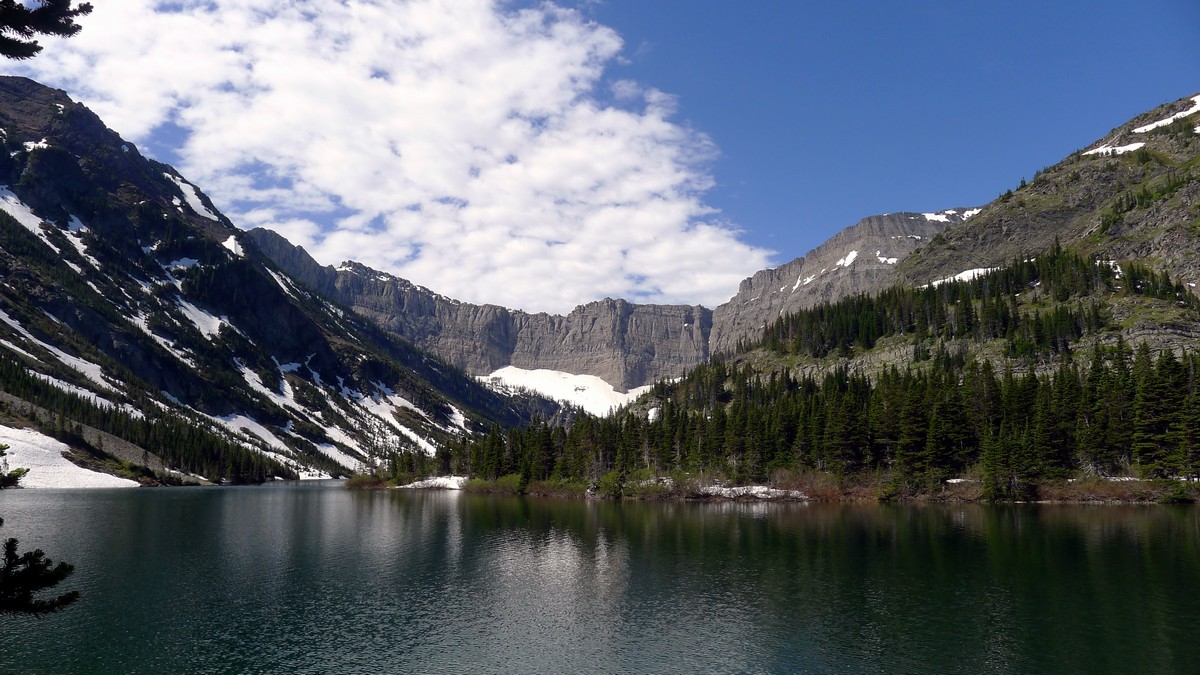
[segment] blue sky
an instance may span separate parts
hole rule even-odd
[[[799,256],[863,216],[894,211],[928,211],[980,205],[1101,136],[1133,116],[1165,102],[1200,92],[1200,3],[1189,0],[1139,3],[1099,1],[972,3],[937,1],[899,2],[736,2],[706,0],[611,0],[586,6],[590,16],[620,32],[631,60],[612,71],[677,95],[679,117],[709,135],[722,154],[712,170],[717,183],[706,199],[744,229],[744,240],[778,251],[777,261]]]
[[[753,272],[797,257],[868,214],[980,205],[1148,108],[1200,91],[1200,4],[1187,0],[1135,4],[1110,2],[908,3],[668,0],[562,0],[558,4],[483,0],[175,0],[110,0],[98,4],[77,38],[47,42],[43,56],[10,69],[64,89],[149,155],[175,165],[241,227],[272,227],[328,265],[352,258],[462,300],[557,312],[606,296],[645,302],[720,304]]]

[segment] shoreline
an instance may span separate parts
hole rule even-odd
[[[1136,505],[1159,504],[1192,504],[1200,501],[1200,483],[1167,479],[1097,478],[1045,482],[1032,486],[1030,498],[1021,500],[990,500],[985,498],[982,483],[972,480],[952,479],[939,485],[902,490],[885,481],[850,481],[839,483],[830,475],[812,475],[773,483],[729,486],[719,481],[703,484],[695,479],[676,480],[662,477],[627,483],[614,490],[603,481],[590,485],[577,482],[531,481],[521,490],[518,482],[507,477],[494,480],[471,479],[463,476],[435,477],[397,485],[378,478],[347,482],[347,489],[393,489],[448,490],[485,494],[603,500],[729,502],[756,503],[774,502],[837,503],[1020,504]]]

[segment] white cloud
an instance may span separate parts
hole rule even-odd
[[[524,10],[485,0],[297,0],[285,4],[259,0],[114,0],[97,4],[79,36],[48,46],[41,56],[21,66],[31,76],[65,90],[95,110],[111,127],[164,159],[176,154],[180,171],[240,225],[273,227],[328,265],[352,258],[463,300],[559,312],[604,295],[653,302],[721,303],[732,295],[740,279],[767,265],[769,252],[746,245],[703,201],[716,151],[707,137],[673,120],[675,97],[629,80],[606,80],[605,69],[617,60],[623,46],[617,33],[549,3]]]

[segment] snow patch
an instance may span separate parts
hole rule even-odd
[[[233,414],[213,418],[223,426],[234,433],[243,434],[248,433],[259,438],[272,447],[282,450],[287,451],[287,445],[280,440],[277,436],[266,427],[249,416]],[[278,458],[282,462],[287,458]]]
[[[803,492],[792,490],[783,490],[761,485],[755,485],[739,487],[726,487],[714,485],[700,488],[700,492],[705,495],[733,499],[744,498],[767,499],[787,499],[804,500],[808,497]]]
[[[182,349],[176,347],[174,343],[152,332],[148,324],[148,315],[142,313],[129,318],[130,322],[137,326],[141,331],[174,356],[190,367],[196,368],[196,364],[188,353]]]
[[[175,183],[180,189],[188,205],[196,214],[214,221],[219,221],[219,218],[203,204],[195,187],[183,180],[169,173],[163,173],[165,177]]]
[[[43,221],[6,186],[0,186],[0,209],[6,212],[58,254],[61,255],[61,251],[51,243],[41,228]]]
[[[432,489],[461,490],[467,482],[469,478],[462,476],[442,476],[416,481],[407,485],[397,486],[401,489]]]
[[[240,243],[237,239],[235,235],[231,235],[228,239],[224,241],[222,245],[236,256],[239,257],[244,257],[244,251]]]
[[[948,216],[942,213],[924,213],[920,215],[922,215],[929,221],[934,221],[947,223],[951,222]]]
[[[877,250],[876,253],[877,260],[881,263],[885,264],[894,265],[898,263],[898,257],[887,257],[882,255],[882,252]]]
[[[320,452],[338,464],[352,471],[361,471],[365,469],[363,462],[345,453],[335,445],[328,443],[324,443],[316,446]]]
[[[431,457],[436,455],[436,447],[425,438],[421,436],[414,431],[401,425],[397,428],[402,434],[418,446],[426,455]]]
[[[1164,119],[1141,127],[1135,128],[1133,133],[1145,133],[1154,129],[1168,125],[1178,120],[1196,113],[1200,111],[1200,95],[1192,97],[1193,107]],[[1200,133],[1200,127],[1197,127],[1197,133]]]
[[[100,396],[89,390],[81,388],[48,375],[36,372],[30,372],[33,376],[44,381],[61,390],[89,401],[99,407],[111,409],[119,408],[132,416],[139,418],[144,417],[141,411],[126,405],[119,406],[111,401]]]
[[[981,212],[982,208],[976,208],[965,211],[962,215],[963,220],[966,220],[976,215]]]
[[[611,384],[594,375],[580,375],[545,369],[528,370],[512,366],[507,366],[479,379],[494,388],[513,387],[528,389],[557,400],[564,401],[582,408],[592,414],[602,416],[609,414],[613,409],[625,405],[651,389],[652,385],[643,386],[624,393],[616,392]]]
[[[1120,155],[1129,152],[1135,151],[1146,145],[1143,141],[1126,145],[1114,147],[1108,145],[1104,145],[1081,154],[1085,155]]]
[[[285,278],[273,271],[268,269],[268,273],[274,278],[277,283],[286,294],[299,302],[299,298]]]
[[[975,268],[958,273],[953,276],[930,282],[929,286],[936,286],[946,282],[961,281],[969,281],[1001,268]]]
[[[798,277],[797,280],[792,288],[792,292],[796,291],[799,287],[803,285],[807,285],[815,279],[815,275],[811,275],[806,277]]]
[[[4,311],[0,309],[0,321],[6,323],[28,340],[40,346],[50,352],[64,364],[80,373],[94,383],[106,390],[112,391],[112,388],[103,377],[103,369],[98,365],[81,358],[70,355],[49,344],[39,340]]]
[[[180,268],[185,269],[189,269],[199,264],[197,259],[184,257],[173,261],[163,266],[165,269],[175,269]]]
[[[0,426],[0,442],[9,446],[5,457],[0,458],[0,462],[6,462],[9,470],[28,467],[29,472],[19,483],[26,488],[84,488],[139,487],[136,481],[84,469],[70,462],[62,456],[62,452],[69,450],[68,446],[50,437],[30,429],[22,429]]]
[[[223,321],[219,318],[213,315],[191,303],[183,300],[177,300],[177,306],[196,328],[200,332],[206,337],[211,339],[217,336]]]
[[[460,410],[452,405],[451,406],[451,423],[456,427],[464,431],[468,431],[465,414]]]
[[[23,145],[27,152],[31,152],[38,149],[48,149],[50,146],[45,138],[43,138],[37,142],[25,142]]]
[[[852,264],[859,254],[856,250],[852,250],[842,258],[839,259],[836,263],[837,266],[848,267]]]

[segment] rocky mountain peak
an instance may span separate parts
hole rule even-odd
[[[189,457],[187,470],[215,479],[223,472],[260,479],[271,472],[335,475],[402,452],[424,456],[484,422],[523,423],[534,413],[551,418],[559,409],[545,400],[503,397],[306,288],[332,282],[316,265],[303,282],[288,277],[264,257],[252,238],[233,226],[203,193],[172,167],[144,158],[86,108],[28,79],[0,77],[0,270],[0,374],[45,402],[78,395],[100,420],[113,409],[135,418],[170,419],[174,429],[189,429],[209,451]],[[113,422],[125,431],[137,427],[127,422]],[[19,379],[24,371],[44,384]]]

